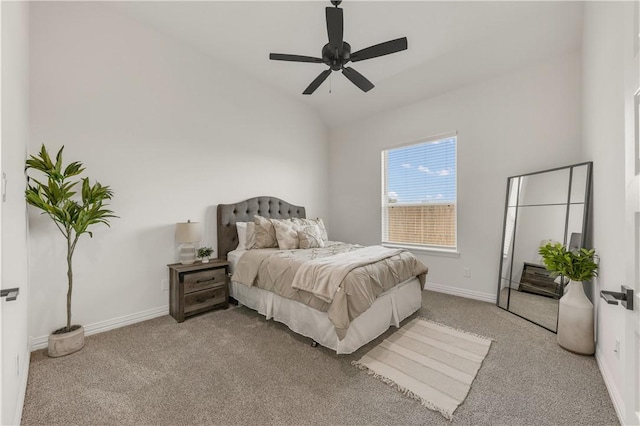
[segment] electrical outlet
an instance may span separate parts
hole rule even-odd
[[[169,283],[168,279],[163,279],[161,282],[161,290],[164,291],[168,291],[169,289]]]
[[[620,341],[617,337],[615,341],[615,346],[614,350],[617,359],[620,359]]]
[[[464,277],[469,278],[471,277],[471,269],[468,267],[464,267]]]

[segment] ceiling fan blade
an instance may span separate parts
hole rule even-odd
[[[274,53],[270,53],[269,59],[274,60],[287,61],[300,62],[323,63],[323,60],[320,58],[306,56],[286,54]]]
[[[374,58],[398,52],[407,49],[407,37],[401,38],[374,45],[351,54],[350,59],[353,62]]]
[[[326,19],[329,44],[334,52],[337,50],[341,50],[343,45],[343,10],[336,7],[326,7]]]
[[[333,71],[330,69],[328,69],[324,71],[314,79],[312,83],[307,87],[303,93],[303,94],[308,95],[312,94],[327,78],[331,73]]]
[[[354,69],[350,67],[345,67],[342,71],[343,75],[346,77],[359,88],[365,92],[367,92],[375,87],[370,81],[361,74]]]

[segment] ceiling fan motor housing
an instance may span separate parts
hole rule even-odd
[[[350,59],[351,47],[349,43],[343,41],[342,49],[335,52],[331,47],[329,43],[325,45],[322,50],[322,57],[323,61],[326,65],[330,66],[332,70],[339,71]]]

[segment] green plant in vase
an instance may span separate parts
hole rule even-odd
[[[548,271],[557,276],[564,276],[570,279],[565,292],[559,302],[558,315],[557,341],[560,346],[572,352],[585,355],[591,355],[595,352],[594,333],[593,305],[584,292],[583,282],[590,280],[598,275],[598,267],[595,256],[595,250],[582,248],[573,251],[569,250],[563,245],[559,243],[549,243],[539,248],[539,252]]]
[[[49,339],[49,356],[64,356],[82,348],[84,344],[84,329],[80,326],[71,324],[73,280],[72,260],[80,236],[87,234],[92,237],[91,227],[98,224],[110,226],[109,219],[117,217],[108,207],[107,201],[112,199],[113,193],[109,186],[104,186],[97,182],[92,185],[88,177],[80,178],[85,169],[80,162],[74,161],[63,167],[63,147],[57,152],[54,163],[46,148],[43,144],[38,154],[30,156],[26,163],[25,172],[38,171],[44,178],[37,178],[29,175],[25,198],[28,204],[37,208],[49,217],[66,240],[66,259],[68,288],[67,293],[67,317],[66,326],[53,332]]]
[[[210,247],[202,247],[197,250],[197,257],[201,259],[203,263],[207,263],[208,262],[210,257],[214,250]]]
[[[573,251],[568,250],[565,246],[560,243],[549,243],[539,248],[539,253],[542,257],[546,269],[556,276],[561,275],[567,277],[571,280],[582,282],[590,280],[597,275],[598,266],[595,260],[595,249],[590,250],[583,248]]]

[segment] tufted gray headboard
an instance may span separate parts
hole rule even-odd
[[[234,204],[219,204],[217,207],[217,225],[218,257],[222,258],[226,258],[228,252],[234,250],[238,244],[236,222],[246,222],[253,221],[255,215],[259,215],[266,218],[283,219],[294,217],[305,218],[306,212],[304,207],[296,206],[288,203],[276,197],[265,196],[261,196],[242,201]]]

